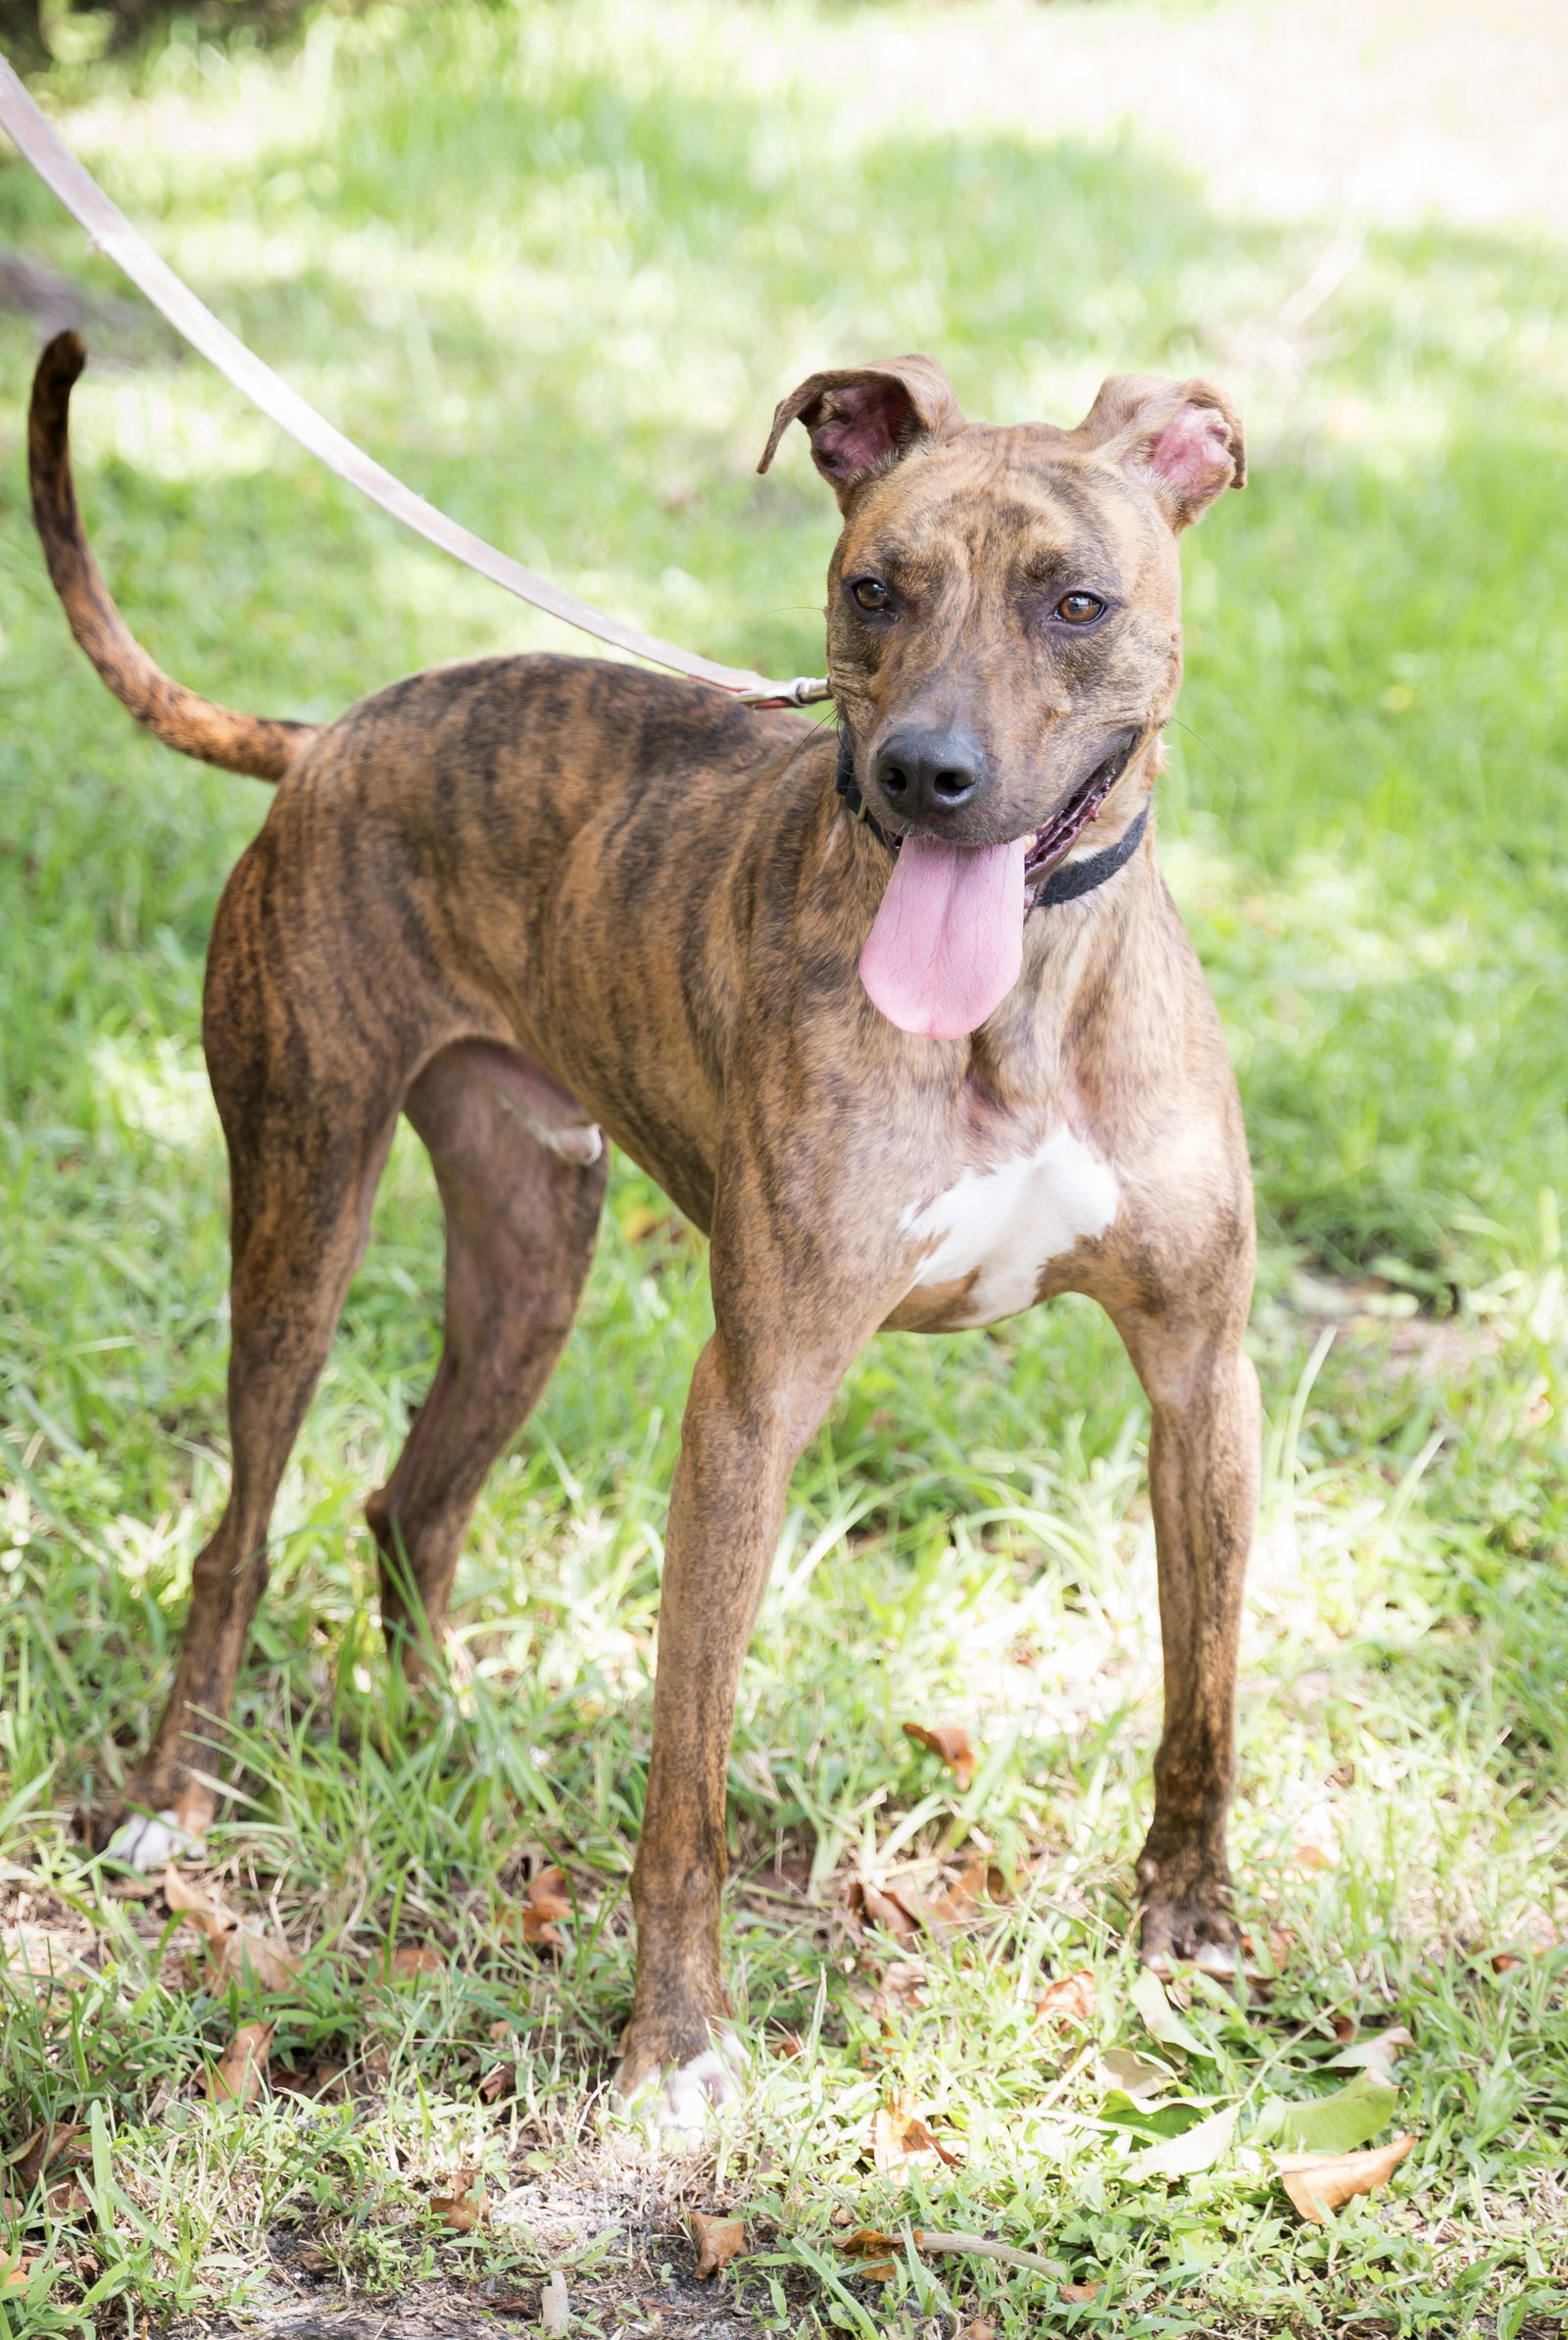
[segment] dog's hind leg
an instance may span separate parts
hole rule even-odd
[[[216,1530],[194,1563],[191,1602],[172,1688],[151,1748],[96,1833],[137,1867],[152,1868],[203,1834],[219,1801],[210,1784],[251,1622],[269,1575],[267,1538],[277,1487],[331,1342],[343,1300],[364,1249],[371,1201],[395,1124],[397,1097],[314,1080],[300,1064],[308,1049],[295,1028],[292,1053],[237,1050],[213,1070],[229,1144],[232,1195],[231,1346],[227,1385],[233,1472],[228,1500]]]
[[[564,1094],[561,1126],[551,1126],[552,1084],[535,1069],[488,1044],[449,1048],[431,1062],[411,1088],[405,1109],[430,1153],[446,1220],[447,1268],[444,1345],[439,1367],[391,1477],[366,1507],[381,1555],[382,1618],[388,1641],[416,1679],[440,1646],[449,1590],[473,1506],[493,1462],[525,1420],[549,1379],[572,1321],[592,1253],[607,1170],[597,1135]]]

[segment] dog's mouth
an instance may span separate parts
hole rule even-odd
[[[1132,758],[1142,733],[1128,730],[1043,827],[994,846],[963,846],[917,831],[904,835],[859,964],[860,980],[873,1003],[897,1027],[917,1035],[941,1038],[964,1037],[984,1022],[1013,987],[1021,970],[1023,925],[1035,889],[1099,814]]]
[[[1075,843],[1085,828],[1097,820],[1109,794],[1124,773],[1136,748],[1140,734],[1131,730],[1044,826],[1036,830],[1026,852],[1024,868],[1025,889],[1034,887]]]

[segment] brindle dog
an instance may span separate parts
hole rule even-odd
[[[577,1310],[605,1182],[602,1127],[710,1235],[715,1331],[694,1371],[670,1504],[646,1817],[633,1881],[640,1962],[619,2084],[685,2127],[735,2087],[719,1956],[726,1759],[738,1674],[775,1548],[792,1465],[874,1331],[985,1325],[1069,1289],[1097,1298],[1120,1331],[1152,1407],[1150,1464],[1167,1688],[1152,1827],[1138,1866],[1145,1960],[1233,1964],[1226,1849],[1238,1613],[1256,1498],[1257,1387],[1242,1347],[1254,1261],[1250,1167],[1218,1019],[1157,868],[1148,807],[1180,676],[1178,535],[1245,469],[1238,420],[1206,383],[1112,378],[1077,429],[968,423],[939,367],[919,356],[810,376],[779,407],[761,469],[797,418],[844,514],[829,579],[828,655],[841,733],[628,666],[553,655],[486,658],[403,679],[320,729],[232,714],[171,683],[126,633],[86,550],[70,480],[67,405],[84,354],[68,334],[40,362],[30,418],[34,510],[50,572],[77,640],[138,722],[180,751],[282,785],[221,897],[211,947],[203,1034],[232,1175],[231,1495],[195,1570],[189,1619],[167,1713],[118,1813],[121,1849],[150,1864],[211,1820],[213,1749],[263,1588],[272,1500],[363,1247],[373,1191],[401,1112],[429,1147],[446,1220],[445,1349],[389,1483],[369,1499],[388,1637],[413,1670],[440,1639],[460,1544],[488,1469],[537,1402]]]

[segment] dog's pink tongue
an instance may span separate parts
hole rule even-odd
[[[982,1024],[1017,981],[1021,966],[1026,837],[996,847],[966,848],[912,834],[903,842],[858,966],[862,984],[874,1004],[894,1024],[910,1033],[939,1038],[961,1038]]]

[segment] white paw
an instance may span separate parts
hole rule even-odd
[[[1143,1960],[1142,1964],[1165,1982],[1178,1980],[1184,1968],[1196,1967],[1215,1979],[1228,1982],[1235,1979],[1237,1971],[1237,1952],[1228,1945],[1216,1942],[1202,1942],[1190,1954],[1175,1955],[1161,1950]]]
[[[720,2047],[711,2047],[661,2077],[652,2074],[624,2101],[626,2115],[646,2127],[651,2135],[701,2144],[724,2112],[740,2101],[746,2062],[738,2041],[730,2037]]]
[[[105,1855],[140,1872],[156,1872],[182,1855],[198,1854],[203,1850],[202,1841],[180,1825],[173,1810],[167,1810],[153,1817],[138,1814],[123,1823],[107,1846]]]

